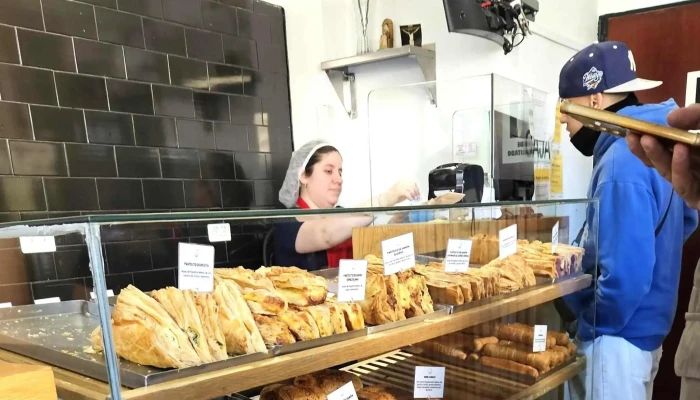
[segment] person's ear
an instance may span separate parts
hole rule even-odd
[[[596,109],[602,110],[603,108],[603,97],[602,93],[596,93],[598,94],[593,94],[589,96],[589,107]]]

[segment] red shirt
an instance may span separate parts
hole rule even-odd
[[[340,259],[352,259],[353,255],[352,238],[347,240],[331,248],[326,250],[328,264],[329,268],[338,268]],[[300,196],[297,201],[297,206],[301,209],[311,209],[307,204]]]

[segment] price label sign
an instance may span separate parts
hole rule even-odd
[[[27,237],[20,237],[20,243],[21,251],[25,254],[45,253],[52,252],[56,252],[56,247],[55,238],[52,236],[29,236]]]
[[[209,293],[213,291],[214,281],[214,258],[215,250],[213,246],[207,245],[202,245],[180,242],[178,249],[178,288],[182,290],[191,290],[202,293]]]
[[[0,303],[0,308],[10,308],[12,307],[12,303],[11,302],[7,302],[5,303]]]
[[[107,293],[107,297],[111,297],[115,296],[113,290],[107,290],[106,293]],[[92,300],[96,299],[96,295],[95,292],[90,292],[90,297]]]
[[[506,258],[517,253],[517,224],[515,224],[503,229],[499,231],[499,258],[502,259]]]
[[[559,243],[559,222],[556,222],[552,230],[552,244],[551,246],[552,250],[552,254],[554,254]]]
[[[348,382],[348,383],[344,385],[335,391],[331,393],[327,396],[327,400],[358,400],[358,398],[354,386],[352,382]]]
[[[463,273],[468,271],[470,263],[470,258],[472,246],[472,240],[467,240],[449,239],[448,242],[445,260],[445,272],[452,273]]]
[[[542,352],[546,351],[547,347],[547,325],[535,325],[534,330],[533,352]]]
[[[414,398],[421,399],[439,399],[444,397],[445,367],[435,367],[429,366],[427,367],[415,366],[414,391]]]
[[[337,296],[339,302],[348,302],[361,301],[365,300],[365,293],[367,270],[368,263],[367,260],[347,260],[341,259],[339,263],[338,289]]]
[[[50,297],[52,298],[36,299],[35,298],[34,303],[38,305],[41,304],[58,303],[60,302],[60,298],[58,297]]]
[[[382,249],[385,275],[389,275],[403,271],[415,267],[415,259],[414,240],[413,233],[409,233],[404,235],[382,241]]]
[[[231,241],[231,229],[229,223],[221,223],[217,224],[207,224],[208,238],[211,243]]]

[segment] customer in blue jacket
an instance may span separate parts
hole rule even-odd
[[[674,196],[671,185],[653,169],[647,167],[631,153],[624,139],[592,130],[564,115],[560,121],[567,126],[573,144],[584,156],[594,156],[589,197],[599,199],[599,208],[589,207],[582,242],[587,251],[583,267],[597,278],[597,285],[565,299],[578,319],[578,339],[582,342],[580,351],[588,357],[586,372],[569,386],[571,397],[600,400],[650,400],[662,350],[662,343],[670,330],[676,309],[683,243],[697,227],[697,212],[691,211],[679,196]],[[562,99],[574,103],[664,125],[668,113],[677,107],[673,99],[657,104],[640,104],[633,92],[654,88],[662,83],[637,78],[633,54],[623,42],[605,42],[588,46],[566,62],[560,74],[559,92]],[[594,233],[597,233],[597,272],[596,265]]]

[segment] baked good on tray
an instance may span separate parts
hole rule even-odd
[[[226,340],[227,350],[229,354],[248,354],[258,352],[266,352],[267,349],[251,312],[238,287],[235,283],[228,281],[221,281],[215,286],[214,293],[214,297],[219,307],[219,326]]]
[[[310,388],[304,387],[300,387],[293,385],[274,385],[274,386],[263,389],[260,396],[260,400],[327,400],[327,395],[321,390],[314,387]]]
[[[294,383],[295,386],[304,387],[314,387],[320,389],[327,395],[337,390],[346,384],[352,382],[356,392],[363,388],[363,384],[359,377],[353,374],[348,372],[330,369],[328,369],[309,374],[300,376],[295,378]]]
[[[326,279],[295,267],[261,267],[256,272],[256,274],[269,278],[272,282],[277,292],[290,304],[298,306],[308,306],[322,304],[325,300],[328,292]]]
[[[412,400],[413,396],[412,394],[387,385],[377,385],[363,388],[357,394],[359,400]],[[441,399],[433,399],[437,400]]]
[[[195,304],[200,317],[205,338],[209,346],[210,353],[215,361],[223,360],[228,358],[225,338],[218,324],[219,307],[211,294],[195,294]]]
[[[286,324],[279,320],[279,318],[275,316],[270,316],[254,314],[254,318],[257,325],[263,338],[264,344],[272,346],[296,343],[296,341],[292,333]]]

